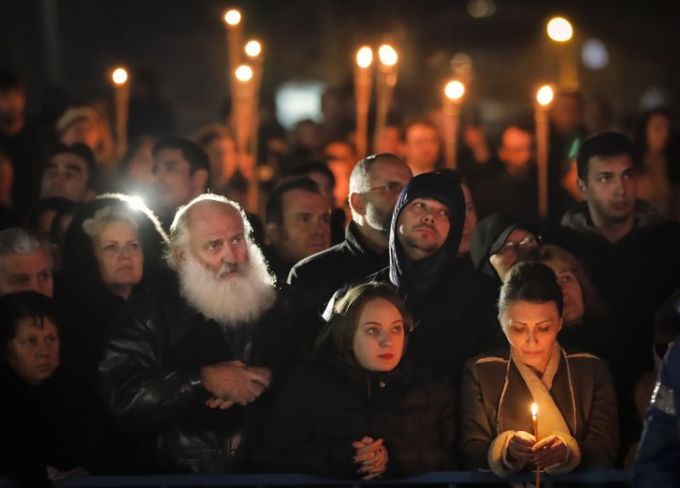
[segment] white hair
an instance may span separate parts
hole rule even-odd
[[[214,320],[223,325],[240,325],[258,318],[273,305],[276,299],[275,278],[269,271],[262,252],[256,244],[248,242],[248,260],[243,263],[225,263],[219,272],[212,271],[199,262],[190,252],[185,254],[185,259],[178,264],[178,270],[182,295],[187,301],[207,318]]]

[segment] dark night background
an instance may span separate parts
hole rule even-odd
[[[107,72],[116,62],[128,65],[133,73],[152,70],[160,76],[160,93],[173,104],[179,130],[185,132],[218,118],[228,90],[226,67],[226,37],[221,15],[229,5],[243,8],[246,37],[256,36],[264,42],[265,53],[264,96],[271,96],[281,83],[291,80],[316,80],[351,90],[353,53],[360,44],[391,40],[400,52],[399,77],[395,103],[404,114],[420,113],[439,103],[442,81],[450,74],[449,63],[454,53],[465,52],[471,56],[477,73],[466,99],[466,110],[475,110],[487,125],[530,107],[533,87],[540,81],[557,80],[555,45],[548,42],[544,26],[551,14],[564,14],[574,23],[578,43],[593,36],[602,40],[609,51],[609,65],[598,72],[581,67],[582,88],[586,95],[605,93],[614,107],[616,120],[624,123],[638,112],[643,94],[652,87],[664,88],[675,100],[680,89],[680,70],[676,69],[680,43],[680,2],[598,2],[592,1],[554,2],[495,0],[495,14],[475,19],[468,13],[469,1],[426,0],[356,1],[304,0],[231,2],[212,0],[3,0],[0,4],[0,67],[19,73],[28,86],[30,110],[42,109],[41,98],[49,86],[60,83],[70,100],[81,101],[110,97]]]

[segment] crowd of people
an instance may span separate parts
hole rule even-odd
[[[373,154],[358,159],[350,132],[338,134],[311,121],[300,122],[288,139],[274,130],[264,140],[257,171],[251,157],[238,153],[229,127],[213,123],[186,137],[170,133],[138,135],[124,156],[116,158],[105,117],[93,106],[69,107],[50,128],[27,119],[25,88],[13,74],[0,73],[0,387],[0,472],[23,486],[42,486],[62,477],[95,474],[292,472],[347,479],[402,477],[437,470],[490,470],[500,476],[538,468],[550,473],[635,466],[635,480],[645,487],[673,478],[680,445],[672,384],[680,374],[673,348],[656,384],[664,355],[680,330],[680,222],[680,170],[671,111],[662,108],[646,114],[635,138],[614,130],[588,131],[580,93],[562,91],[553,106],[549,172],[550,208],[546,219],[539,219],[532,128],[513,122],[503,130],[497,151],[491,150],[480,127],[464,127],[458,170],[443,168],[440,131],[435,118],[388,125]],[[264,213],[243,210],[254,171],[272,176],[261,183]],[[539,436],[532,424],[531,403],[538,405]],[[643,417],[650,419],[639,447]]]

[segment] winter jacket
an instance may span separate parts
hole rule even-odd
[[[265,436],[263,455],[263,468],[268,471],[304,473],[343,479],[360,478],[353,457],[357,454],[351,443],[366,436],[383,440],[389,457],[385,477],[398,477],[451,468],[453,460],[453,395],[448,380],[423,373],[410,372],[399,366],[391,372],[381,374],[351,365],[335,355],[308,363],[294,375],[273,409]]]
[[[564,216],[560,233],[555,237],[558,243],[580,259],[598,291],[610,314],[615,333],[610,336],[606,358],[613,372],[613,377],[621,403],[622,437],[624,447],[638,439],[640,431],[640,425],[633,401],[633,392],[636,383],[645,372],[654,369],[652,350],[654,331],[654,315],[672,292],[680,287],[680,224],[676,222],[664,222],[645,201],[639,200],[635,208],[635,226],[631,232],[615,243],[609,242],[593,224],[586,202],[578,204]]]
[[[311,293],[317,300],[322,310],[337,289],[341,288],[346,284],[362,279],[384,268],[389,264],[388,253],[378,254],[369,249],[364,242],[355,224],[351,221],[346,229],[344,241],[326,250],[304,259],[295,265],[288,276],[288,283],[292,286]]]
[[[181,295],[176,282],[169,282],[132,300],[111,331],[99,369],[101,390],[109,407],[122,424],[136,433],[143,448],[142,456],[158,470],[165,472],[237,472],[251,469],[251,447],[257,443],[258,428],[277,390],[310,347],[319,327],[316,311],[298,300],[298,296],[290,289],[279,289],[275,304],[255,322],[225,328],[204,316],[189,305]],[[274,384],[252,404],[246,407],[235,405],[227,410],[211,409],[204,404],[210,396],[200,383],[201,367],[237,359],[248,365],[271,368]]]
[[[466,469],[487,469],[494,463],[494,471],[507,469],[495,450],[490,450],[495,440],[507,432],[522,431],[533,433],[530,407],[534,399],[516,365],[510,358],[509,347],[496,353],[483,355],[467,362],[461,395],[461,440],[460,449],[463,462]],[[618,432],[617,403],[609,369],[603,361],[591,354],[561,349],[561,357],[549,392],[568,426],[565,443],[577,442],[580,453],[580,467],[596,469],[612,468],[617,456],[619,439]],[[541,438],[545,437],[551,433],[543,432]]]

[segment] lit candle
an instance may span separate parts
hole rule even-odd
[[[540,218],[545,219],[548,214],[548,164],[549,144],[548,139],[549,135],[548,112],[549,108],[554,96],[553,88],[549,85],[543,85],[537,92],[535,105],[536,155],[538,166],[538,205]]]
[[[538,407],[534,401],[531,405],[532,421],[534,435],[537,443],[539,439],[539,435],[537,419]],[[537,464],[536,469],[536,488],[540,488],[540,468]]]
[[[379,66],[377,83],[376,122],[374,137],[374,148],[378,147],[386,125],[387,117],[391,104],[393,91],[397,81],[397,69],[398,55],[395,49],[389,44],[382,44],[378,50]]]
[[[224,13],[223,18],[227,31],[228,67],[232,105],[232,112],[231,123],[234,124],[236,119],[234,103],[236,96],[237,87],[238,83],[235,74],[238,67],[242,62],[242,48],[243,24],[241,11],[235,8],[230,8]]]
[[[451,80],[444,86],[443,109],[443,118],[445,149],[445,164],[447,168],[455,169],[457,165],[457,144],[460,116],[461,102],[465,92],[465,85],[459,80]]]
[[[354,73],[355,98],[356,110],[356,140],[357,154],[359,158],[365,157],[367,153],[368,125],[368,118],[372,80],[373,50],[368,46],[363,46],[357,52]]]
[[[249,108],[251,124],[250,133],[250,157],[242,157],[239,162],[242,171],[249,181],[247,197],[247,208],[254,213],[259,213],[259,183],[257,167],[258,157],[259,113],[259,94],[261,83],[263,67],[263,47],[260,41],[254,39],[247,41],[244,47],[244,51],[252,66],[253,73],[252,80],[251,98]]]
[[[127,129],[129,106],[129,98],[130,92],[128,71],[124,68],[119,66],[112,71],[111,78],[114,88],[114,96],[115,102],[114,109],[116,144],[116,156],[118,160],[124,156],[127,149]]]

